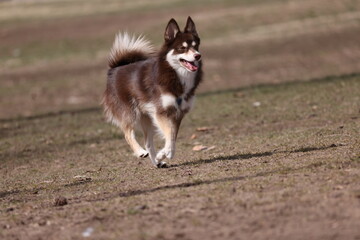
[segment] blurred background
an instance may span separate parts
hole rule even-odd
[[[194,19],[202,40],[201,51],[204,57],[205,79],[199,91],[204,92],[246,87],[262,84],[274,84],[282,82],[304,81],[351,74],[360,72],[360,0],[227,0],[223,1],[209,0],[190,1],[186,0],[75,0],[12,0],[0,2],[0,118],[4,119],[78,109],[98,109],[102,93],[105,87],[107,66],[107,57],[116,33],[120,31],[127,31],[138,34],[144,34],[158,48],[162,45],[164,28],[170,18],[175,18],[182,28],[188,15]]]

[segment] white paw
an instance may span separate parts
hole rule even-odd
[[[156,156],[156,160],[159,161],[163,160],[166,156],[166,153],[164,149],[163,149],[159,151]]]
[[[146,150],[142,149],[140,150],[136,153],[135,154],[136,156],[142,158],[146,158],[149,154]]]
[[[170,150],[166,152],[166,156],[168,159],[172,159],[174,156],[175,151],[174,151],[170,149]]]
[[[158,152],[156,156],[156,160],[160,161],[164,159],[165,157],[169,159],[172,159],[174,156],[174,150],[173,150],[170,148],[164,148],[162,149]]]

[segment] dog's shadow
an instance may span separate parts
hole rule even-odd
[[[138,190],[131,190],[126,192],[122,192],[117,196],[124,197],[128,197],[145,194],[151,193],[163,190],[172,189],[184,188],[202,185],[232,181],[236,181],[255,178],[258,177],[267,176],[281,172],[294,172],[303,169],[318,167],[323,165],[323,162],[316,162],[307,165],[295,168],[286,167],[286,168],[275,169],[271,171],[264,172],[260,172],[256,174],[222,178],[218,179],[204,180],[200,180],[192,182],[188,182],[172,185],[167,185],[154,188],[150,189]],[[292,153],[307,152],[325,150],[331,148],[333,148],[344,145],[339,145],[331,144],[331,145],[319,147],[305,147],[294,150],[286,151],[263,152],[259,153],[240,154],[236,154],[228,156],[221,156],[209,159],[202,159],[190,162],[186,162],[179,164],[170,165],[169,168],[174,168],[184,166],[212,163],[216,161],[224,161],[241,160],[255,158],[257,157],[270,156],[277,153]]]
[[[185,162],[178,164],[174,164],[169,166],[169,168],[174,168],[184,166],[190,166],[195,165],[212,163],[218,161],[222,161],[241,160],[250,159],[252,158],[270,156],[275,154],[284,153],[289,153],[306,152],[324,150],[331,148],[337,147],[343,145],[330,144],[332,145],[317,147],[303,147],[295,150],[283,151],[270,151],[255,153],[240,154],[236,154],[228,156],[220,156],[208,159],[202,159],[193,161]]]
[[[246,154],[236,154],[228,156],[220,156],[208,159],[202,159],[193,161],[185,162],[178,164],[174,164],[169,166],[169,168],[174,168],[184,166],[189,166],[203,164],[214,163],[212,162],[227,160],[225,161],[236,160],[241,160],[253,158],[257,157],[270,156],[274,154],[274,152],[261,152],[263,153],[258,153],[250,154],[252,153]]]

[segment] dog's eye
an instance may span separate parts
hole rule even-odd
[[[183,46],[178,49],[183,51],[186,50],[186,47]]]

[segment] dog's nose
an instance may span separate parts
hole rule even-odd
[[[195,54],[194,56],[195,60],[198,60],[196,61],[200,60],[201,56],[201,54]]]

